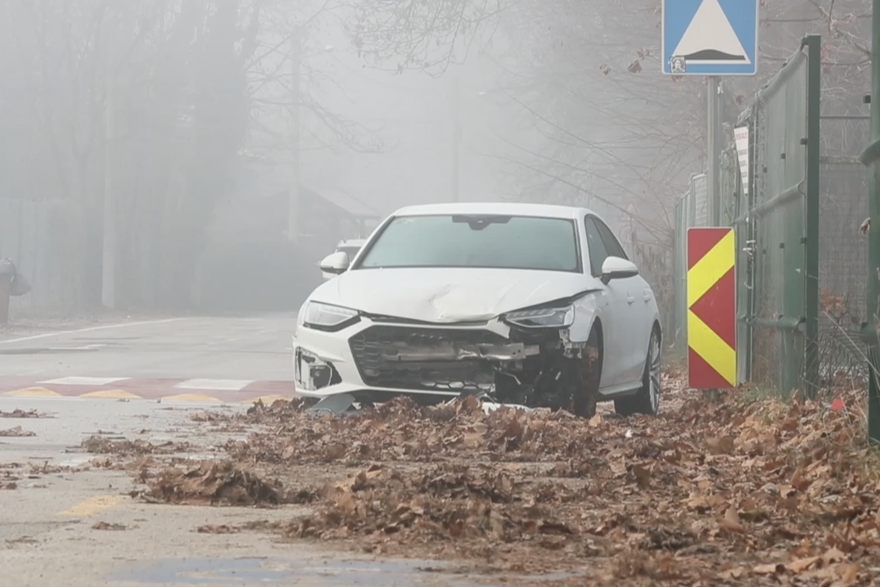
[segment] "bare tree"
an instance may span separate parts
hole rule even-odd
[[[415,69],[439,76],[457,59],[465,58],[475,44],[486,40],[486,35],[499,26],[499,18],[510,5],[511,0],[349,0],[346,5],[349,11],[346,18],[347,30],[357,51],[374,66],[403,73],[407,69]]]
[[[175,307],[186,306],[195,266],[217,203],[234,187],[242,149],[259,150],[281,159],[289,148],[285,137],[261,130],[283,127],[283,111],[291,107],[295,95],[290,86],[290,36],[295,26],[319,25],[319,16],[330,14],[327,2],[311,8],[283,0],[142,0],[116,3],[103,0],[48,0],[44,2],[0,2],[0,72],[8,82],[3,85],[4,110],[0,115],[0,170],[5,176],[0,199],[41,200],[39,225],[46,234],[41,254],[55,261],[52,279],[61,303],[94,304],[100,301],[105,202],[112,197],[118,240],[113,245],[120,299],[127,305]],[[323,102],[322,88],[334,86],[334,80],[310,64],[306,53],[301,70],[300,108],[310,115],[304,125],[319,144],[374,151],[382,145],[379,134],[333,113]],[[305,17],[296,11],[309,10]]]
[[[374,60],[401,68],[424,68],[434,75],[476,43],[494,55],[507,85],[521,89],[507,92],[542,140],[518,144],[509,140],[505,154],[493,154],[508,165],[499,179],[505,193],[524,200],[584,204],[614,217],[644,269],[647,264],[658,279],[669,274],[668,260],[673,241],[675,202],[685,193],[690,175],[706,170],[706,79],[662,75],[660,60],[661,0],[639,0],[618,4],[564,0],[500,0],[489,8],[478,0],[433,0],[408,2],[360,1],[366,16],[357,21],[352,41]],[[869,88],[871,10],[868,0],[786,0],[773,3],[762,1],[759,76],[724,80],[723,114],[729,129],[763,83],[776,73],[807,33],[823,34],[823,113],[845,115],[861,112],[861,96]],[[827,153],[853,153],[864,146],[866,125],[847,123],[823,126],[823,145]],[[489,41],[503,38],[502,48],[493,51]]]

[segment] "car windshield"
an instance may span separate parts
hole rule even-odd
[[[567,219],[523,216],[491,215],[429,215],[398,217],[392,220],[368,249],[356,268],[427,267],[459,267],[494,268],[580,272],[581,268],[578,251],[575,223]]]

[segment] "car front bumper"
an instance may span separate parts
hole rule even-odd
[[[361,401],[385,401],[399,394],[432,402],[447,400],[468,392],[491,391],[494,387],[494,368],[491,360],[519,360],[538,350],[510,343],[508,326],[498,320],[473,325],[431,326],[381,322],[362,317],[358,322],[339,331],[329,332],[298,325],[293,341],[293,367],[297,393],[300,397],[321,399],[340,394],[349,394]],[[429,353],[422,361],[420,354]],[[394,358],[389,361],[389,351]]]

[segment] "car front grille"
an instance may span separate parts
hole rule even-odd
[[[351,337],[349,343],[355,363],[365,384],[372,387],[377,387],[445,392],[480,391],[489,391],[493,388],[495,371],[490,361],[477,358],[452,359],[449,355],[464,346],[502,344],[508,342],[504,337],[487,330],[428,328],[382,325],[374,325]],[[413,359],[414,355],[424,355],[423,359]],[[405,353],[411,356],[405,360],[401,358]]]

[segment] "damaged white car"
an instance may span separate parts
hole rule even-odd
[[[618,414],[656,414],[659,408],[661,332],[658,308],[652,291],[607,225],[590,210],[561,206],[501,203],[419,205],[399,210],[381,224],[353,259],[339,251],[322,260],[321,269],[340,276],[321,285],[312,293],[299,312],[293,348],[297,394],[342,411],[352,404],[379,403],[402,393],[418,401],[435,402],[470,393],[491,402],[568,410],[584,418],[594,415],[597,401],[613,400]]]

